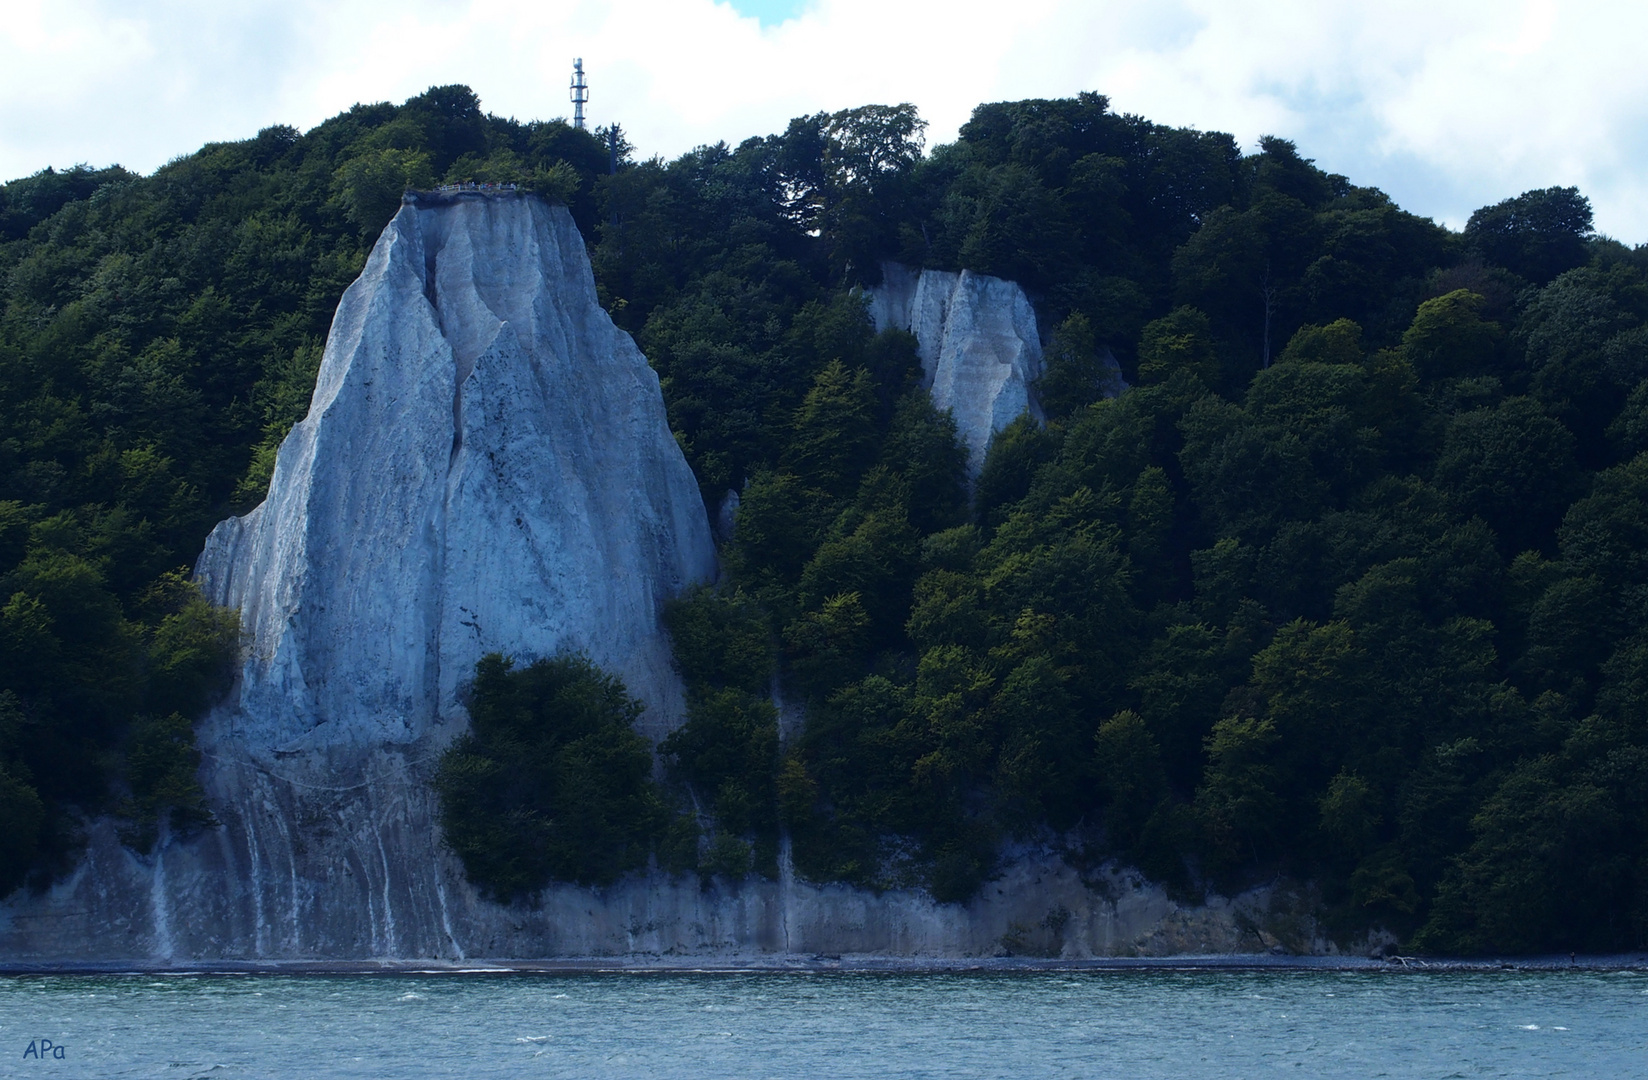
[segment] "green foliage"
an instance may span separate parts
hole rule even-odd
[[[1120,851],[1139,854],[1148,860],[1153,854],[1148,845],[1150,831],[1169,796],[1168,781],[1157,744],[1143,718],[1133,710],[1124,710],[1097,727],[1094,755],[1096,779],[1102,791],[1100,804],[1108,840]]]
[[[24,778],[13,774],[10,769],[0,765],[0,812],[7,826],[0,840],[0,892],[8,894],[23,884],[35,861],[45,816],[45,808],[36,789]]]
[[[1101,399],[1115,396],[1121,389],[1116,370],[1102,352],[1089,319],[1079,311],[1071,314],[1055,331],[1045,354],[1045,369],[1036,386],[1037,397],[1048,419],[1055,420],[1072,415]]]
[[[1592,231],[1591,203],[1574,188],[1553,188],[1529,191],[1473,213],[1465,228],[1465,237],[1487,262],[1504,267],[1536,284],[1545,284],[1565,271],[1584,264],[1588,257],[1586,241]]]
[[[1467,514],[1479,515],[1499,534],[1508,552],[1550,546],[1558,520],[1573,498],[1579,479],[1574,460],[1575,440],[1566,427],[1546,415],[1536,402],[1527,398],[1509,398],[1494,406],[1457,415],[1450,424],[1436,464],[1435,483]]]
[[[1196,809],[1207,831],[1206,852],[1216,867],[1224,870],[1275,855],[1285,830],[1284,807],[1277,790],[1283,780],[1274,761],[1280,739],[1273,722],[1248,716],[1227,716],[1216,722],[1207,739],[1208,764],[1206,778],[1196,795]]]
[[[1335,845],[1336,850],[1354,859],[1360,857],[1371,846],[1381,821],[1375,793],[1368,783],[1355,774],[1341,770],[1329,784],[1319,803],[1321,813],[1320,828],[1323,835]]]
[[[536,170],[524,177],[520,168],[511,161],[480,170],[483,178],[495,182],[522,182],[527,189],[537,193],[554,202],[562,204],[570,204],[576,196],[583,179],[569,162],[558,161],[546,168]]]
[[[1303,325],[1293,336],[1277,359],[1278,363],[1313,363],[1343,365],[1360,364],[1364,358],[1361,327],[1348,319],[1339,319],[1326,326]]]
[[[154,714],[180,713],[190,717],[200,715],[212,702],[228,691],[239,652],[240,628],[236,611],[212,607],[194,584],[175,571],[159,578],[141,598],[148,612],[161,616],[148,641],[148,686],[144,704]]]
[[[1010,508],[1027,494],[1038,469],[1052,458],[1057,449],[1057,434],[1046,430],[1026,413],[993,437],[976,482],[974,499],[975,511],[983,523],[997,525]]]
[[[110,538],[81,530],[63,514],[34,526],[31,552],[0,583],[10,598],[0,611],[0,671],[9,719],[0,738],[0,769],[7,770],[10,796],[20,801],[23,823],[43,814],[18,850],[31,852],[41,872],[63,868],[72,856],[79,814],[111,810],[128,819],[122,839],[143,852],[152,844],[159,823],[168,815],[179,832],[214,823],[194,774],[199,758],[188,717],[200,716],[228,687],[238,650],[237,615],[211,608],[180,572],[170,571],[130,600],[131,614],[124,611],[104,569],[113,556],[97,549]],[[14,886],[25,871],[6,876]]]
[[[1177,372],[1184,372],[1194,376],[1208,387],[1219,386],[1219,366],[1212,339],[1211,325],[1206,316],[1194,308],[1182,306],[1144,327],[1139,346],[1139,377],[1142,382],[1163,382]]]
[[[967,517],[966,452],[958,442],[955,421],[948,412],[938,412],[929,395],[918,389],[905,394],[900,400],[881,451],[880,464],[903,480],[902,494],[908,498],[906,509],[910,526],[923,536],[961,524]]]
[[[403,193],[409,189],[433,187],[434,177],[427,154],[415,151],[386,148],[351,158],[336,171],[334,187],[346,217],[369,236],[376,236],[399,209]]]
[[[435,779],[445,840],[463,862],[469,879],[502,901],[528,896],[557,881],[604,885],[643,866],[669,829],[669,812],[652,779],[652,754],[647,741],[632,729],[644,706],[628,696],[622,683],[576,655],[536,661],[520,670],[498,653],[479,660],[469,702],[471,728],[443,754]]]
[[[778,811],[775,777],[779,751],[777,713],[770,699],[732,688],[694,698],[686,722],[666,739],[659,750],[672,761],[675,777],[709,796],[706,808],[718,827],[700,864],[701,874],[740,877],[754,867],[770,877],[777,877]],[[740,859],[728,862],[728,849],[744,852]]]
[[[1485,298],[1463,288],[1423,302],[1401,341],[1409,361],[1422,376],[1435,379],[1488,373],[1504,331],[1499,325],[1480,316]]]
[[[22,239],[36,225],[49,219],[68,204],[90,198],[106,187],[128,183],[137,177],[117,166],[106,169],[92,169],[83,164],[61,171],[48,167],[32,176],[0,186],[0,242]]]
[[[1461,951],[1567,949],[1602,950],[1648,942],[1648,915],[1641,893],[1648,876],[1648,809],[1643,786],[1648,777],[1648,731],[1643,722],[1648,686],[1648,649],[1637,635],[1623,642],[1602,668],[1603,685],[1594,714],[1573,727],[1557,751],[1521,759],[1496,786],[1471,819],[1472,843],[1451,865],[1418,941],[1428,947]]]
[[[803,229],[818,229],[830,273],[872,281],[877,279],[876,259],[896,238],[908,203],[911,172],[921,158],[926,125],[911,104],[893,106],[869,105],[833,113],[794,118],[783,136],[769,137],[760,148],[781,186],[776,198],[788,220]]]
[[[133,726],[125,755],[127,781],[132,795],[122,803],[119,812],[129,823],[122,835],[122,840],[143,854],[150,850],[163,823],[168,821],[173,829],[183,833],[217,824],[206,803],[204,792],[195,776],[200,762],[200,752],[195,747],[192,722],[176,712],[159,719],[140,718]]]
[[[19,707],[16,697],[9,691],[0,691],[0,819],[7,824],[0,836],[0,895],[9,894],[23,883],[33,869],[46,823],[47,810],[25,764],[15,760],[28,722]]]
[[[279,447],[291,429],[307,412],[310,396],[319,371],[323,350],[318,343],[308,342],[295,348],[289,358],[282,362],[277,361],[253,389],[253,398],[258,400],[264,420],[263,438],[252,450],[252,457],[245,474],[237,483],[232,496],[234,503],[255,504],[266,494]]]
[[[685,596],[666,605],[663,621],[670,631],[675,661],[685,680],[695,686],[727,687],[759,694],[768,688],[775,666],[769,630],[758,606],[743,595],[723,596],[707,586],[697,586]]]
[[[875,456],[876,428],[874,389],[869,373],[862,368],[850,373],[839,360],[832,360],[821,370],[794,417],[788,446],[781,462],[807,486],[839,500],[848,494]]]
[[[1648,332],[1642,324],[1648,313],[1648,282],[1641,267],[1623,264],[1573,269],[1530,297],[1511,341],[1521,347],[1523,364],[1514,377],[1526,381],[1530,394],[1577,437],[1580,462],[1594,469],[1612,463],[1604,435],[1631,391],[1648,375]]]
[[[1623,459],[1628,459],[1648,449],[1648,380],[1632,390],[1619,414],[1607,429],[1607,435],[1617,455]]]

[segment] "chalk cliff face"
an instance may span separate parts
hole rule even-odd
[[[956,273],[915,269],[894,263],[883,264],[883,284],[868,290],[871,315],[877,330],[900,329],[916,336],[924,378],[937,408],[951,410],[973,474],[979,473],[992,436],[1027,411],[1038,420],[1043,419],[1031,386],[1041,372],[1042,354],[1035,314],[1021,287],[1012,282],[967,271]]]
[[[495,650],[531,658],[573,648],[619,674],[649,706],[647,723],[658,733],[671,728],[680,711],[680,692],[657,616],[661,604],[691,582],[714,576],[714,547],[696,483],[668,429],[656,376],[633,343],[599,308],[582,240],[566,212],[529,197],[461,197],[434,206],[407,205],[390,225],[338,310],[310,410],[281,448],[268,500],[246,517],[225,521],[209,537],[197,571],[210,600],[239,609],[252,643],[230,729],[245,744],[273,752],[414,742],[465,717],[457,696],[481,655]]]

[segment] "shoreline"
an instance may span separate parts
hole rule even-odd
[[[213,961],[161,961],[157,960],[22,962],[0,959],[0,977],[47,976],[266,976],[699,974],[1012,974],[1106,972],[1449,972],[1599,972],[1648,971],[1648,952],[1591,956],[1544,955],[1521,957],[1371,957],[1232,954],[1066,959],[1007,957],[945,959],[873,956],[707,958],[701,962],[675,957],[590,957],[547,959],[437,960],[432,959]]]

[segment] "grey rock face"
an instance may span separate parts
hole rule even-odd
[[[269,752],[411,743],[465,717],[456,695],[481,655],[497,650],[531,658],[569,647],[622,674],[658,732],[672,728],[681,700],[657,609],[690,582],[713,577],[714,549],[696,483],[667,427],[657,378],[631,340],[599,308],[583,242],[566,211],[524,196],[403,207],[339,306],[310,411],[282,446],[266,503],[213,531],[197,568],[212,601],[239,609],[252,644],[230,728],[237,739]]]
[[[1038,420],[1043,419],[1032,385],[1041,372],[1042,352],[1034,311],[1022,289],[1013,282],[965,271],[958,273],[914,269],[890,262],[883,265],[883,284],[868,290],[870,314],[878,331],[907,330],[916,336],[925,382],[937,407],[952,412],[974,476],[981,469],[992,436],[1027,411]]]
[[[715,532],[717,539],[723,543],[731,541],[735,533],[737,512],[741,504],[741,498],[738,491],[729,489],[722,498],[716,515]]]

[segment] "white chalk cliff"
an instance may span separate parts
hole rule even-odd
[[[867,290],[871,317],[877,330],[906,330],[916,337],[925,383],[937,408],[952,412],[974,476],[981,468],[992,437],[1024,413],[1043,419],[1032,388],[1041,373],[1042,353],[1035,313],[1023,290],[1014,282],[975,273],[917,270],[895,263],[885,263],[882,284]]]
[[[530,197],[460,197],[432,205],[407,205],[391,223],[337,312],[308,416],[281,447],[267,501],[245,517],[224,522],[210,536],[196,569],[211,601],[239,609],[251,643],[232,724],[236,738],[267,751],[411,742],[466,717],[457,696],[479,657],[493,650],[532,658],[574,648],[617,673],[649,707],[647,725],[656,733],[675,726],[681,693],[657,614],[665,600],[714,573],[714,547],[697,485],[667,425],[657,377],[634,344],[599,307],[584,245],[567,212]]]
[[[147,857],[122,846],[110,819],[89,823],[85,856],[70,875],[39,895],[23,891],[0,903],[0,963],[592,957],[729,959],[816,954],[952,957],[1021,953],[1071,956],[1263,949],[1264,897],[1185,908],[1130,874],[1108,871],[1096,887],[1051,851],[1021,851],[973,902],[946,906],[915,890],[878,894],[798,881],[785,865],[780,879],[701,886],[697,878],[641,873],[602,890],[555,885],[529,904],[502,906],[481,898],[441,840],[429,780],[442,750],[467,722],[459,698],[478,656],[495,649],[525,659],[577,648],[618,674],[648,706],[641,726],[655,739],[680,720],[683,697],[657,617],[662,602],[715,570],[710,528],[696,484],[667,426],[657,378],[633,343],[599,308],[585,247],[568,213],[530,197],[470,195],[408,203],[386,230],[337,311],[309,414],[283,443],[266,503],[213,531],[197,569],[212,600],[240,608],[248,640],[245,662],[232,697],[199,724],[203,784],[221,826],[188,838],[164,834]],[[1034,404],[1027,391],[1039,361],[1033,315],[1016,286],[984,277],[928,274],[893,280],[876,300],[882,324],[915,328],[939,404],[953,408],[978,460],[992,432]]]

